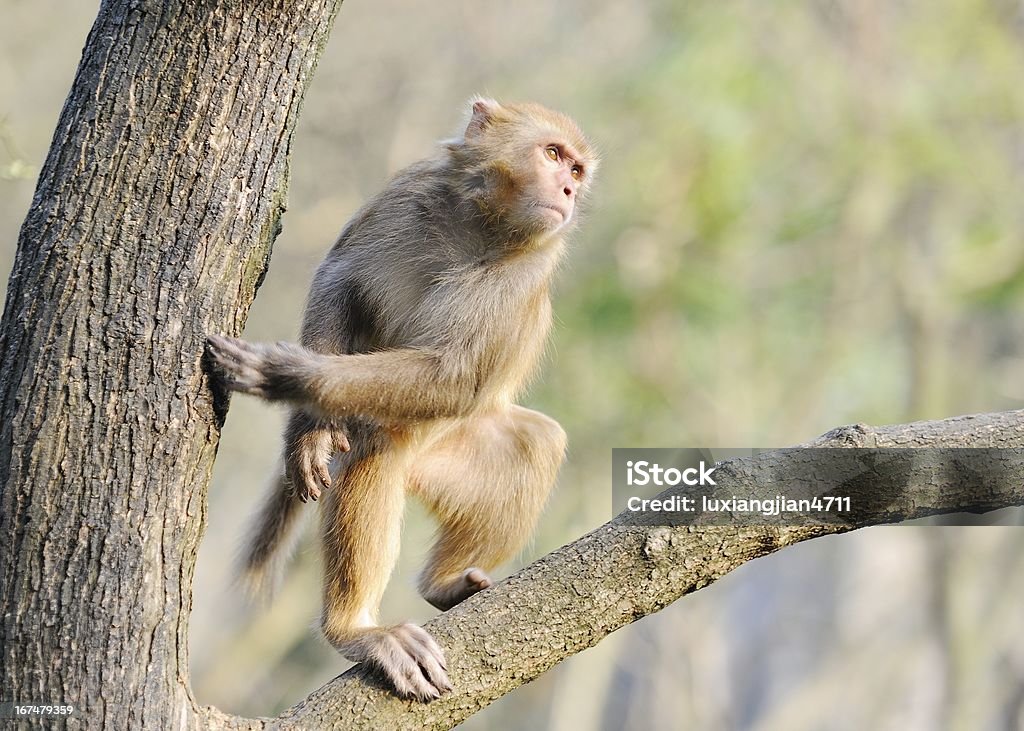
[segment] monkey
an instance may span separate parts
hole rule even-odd
[[[443,652],[428,632],[413,623],[379,626],[376,613],[397,558],[405,497],[421,499],[439,523],[438,535],[417,583],[420,595],[443,612],[492,585],[489,573],[516,554],[528,540],[553,487],[566,450],[566,433],[554,419],[514,403],[532,376],[544,349],[552,320],[549,287],[599,162],[592,145],[570,117],[533,103],[504,103],[476,96],[460,134],[440,144],[435,155],[402,170],[348,222],[313,276],[298,343],[257,344],[214,334],[206,342],[218,377],[228,389],[287,404],[290,410],[284,435],[283,466],[257,515],[243,555],[243,573],[259,587],[287,548],[301,504],[320,500],[320,544],[323,562],[321,630],[329,643],[348,659],[373,665],[401,697],[430,702],[452,689]]]

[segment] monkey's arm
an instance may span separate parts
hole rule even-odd
[[[290,343],[254,344],[230,337],[211,335],[208,339],[208,349],[229,388],[271,400],[290,401],[327,418],[361,415],[388,420],[411,420],[463,415],[470,409],[475,391],[474,380],[454,355],[447,357],[438,350],[404,348],[364,354],[324,355]]]

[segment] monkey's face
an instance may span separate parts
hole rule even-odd
[[[483,170],[484,189],[477,199],[482,208],[490,213],[493,220],[513,234],[524,235],[529,238],[563,232],[576,222],[579,202],[584,195],[597,164],[593,150],[573,121],[564,115],[534,104],[501,105],[494,101],[481,99],[474,102],[470,121],[465,134],[465,147],[471,160]]]
[[[535,180],[534,191],[535,199],[531,202],[536,214],[538,226],[556,231],[565,227],[574,219],[577,196],[585,174],[585,163],[581,161],[581,155],[566,142],[552,141],[535,145],[532,156],[533,175]]]
[[[493,168],[493,203],[501,212],[501,217],[509,229],[535,236],[566,232],[576,221],[578,204],[587,187],[591,164],[584,153],[566,138],[547,128],[533,129],[527,127],[518,129],[520,139],[506,149],[502,159]]]

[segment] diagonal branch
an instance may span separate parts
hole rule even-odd
[[[1024,504],[1024,466],[1014,460],[983,493],[958,484],[924,485],[894,474],[880,477],[875,490],[900,495],[873,513],[861,513],[854,526],[758,527],[641,527],[626,525],[622,516],[542,558],[494,588],[477,595],[426,625],[446,650],[455,691],[430,705],[401,701],[389,694],[358,666],[331,682],[279,717],[265,722],[268,728],[448,729],[570,656],[592,646],[612,632],[714,582],[746,562],[807,539],[871,525],[946,513],[983,512]],[[821,447],[994,448],[1024,448],[1024,410],[876,428],[860,425],[838,428],[805,446]],[[768,454],[785,462],[793,452]]]

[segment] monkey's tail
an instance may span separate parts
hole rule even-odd
[[[272,482],[264,497],[262,506],[253,516],[236,564],[235,574],[238,580],[252,596],[270,600],[278,587],[284,570],[299,535],[298,526],[302,504],[298,498],[290,494],[284,474],[280,474]]]

